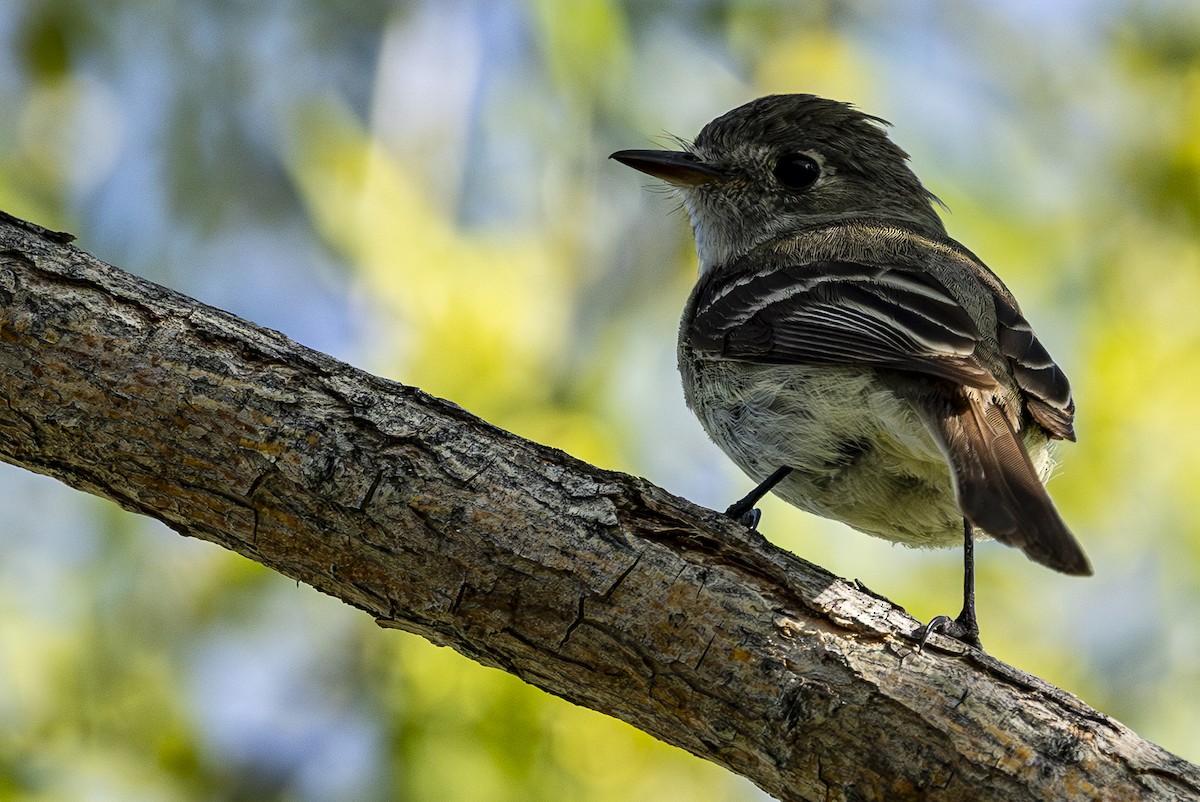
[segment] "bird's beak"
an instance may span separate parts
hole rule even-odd
[[[623,150],[614,153],[609,157],[625,165],[660,179],[675,186],[692,187],[701,185],[722,176],[721,172],[703,162],[692,153],[685,152],[650,150]]]

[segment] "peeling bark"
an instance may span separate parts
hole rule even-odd
[[[0,214],[0,457],[164,522],[181,534],[212,541],[364,610],[384,626],[409,630],[576,703],[607,713],[745,776],[781,800],[1059,800],[1200,798],[1200,771],[1057,688],[938,635],[920,652],[912,638],[919,625],[902,610],[639,478],[594,468],[559,451],[521,439],[419,390],[364,373],[262,328],[111,267],[68,244],[68,238]]]

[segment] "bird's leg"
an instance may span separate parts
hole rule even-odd
[[[931,633],[935,631],[962,641],[976,648],[982,649],[975,609],[974,572],[974,539],[971,525],[964,518],[964,601],[962,610],[953,621],[946,616],[937,616],[918,632],[920,646],[924,646]]]
[[[956,626],[960,631],[959,638],[978,648],[982,648],[980,640],[975,608],[975,576],[974,543],[973,532],[970,523],[964,519],[964,600],[963,607],[955,621]]]
[[[744,525],[751,530],[755,530],[762,514],[755,507],[759,500],[781,482],[793,469],[788,466],[783,466],[777,469],[758,485],[747,495],[732,505],[726,510],[725,514]]]

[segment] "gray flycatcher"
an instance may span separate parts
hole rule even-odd
[[[762,97],[711,121],[684,151],[624,150],[611,158],[677,187],[689,215],[699,256],[699,279],[685,306],[678,341],[678,362],[687,403],[710,436],[759,486],[727,512],[754,527],[757,501],[769,490],[803,510],[844,522],[860,531],[911,546],[964,546],[964,606],[955,620],[940,615],[919,633],[923,643],[934,630],[980,646],[974,603],[974,535],[988,536],[1021,549],[1032,559],[1065,574],[1090,575],[1089,562],[1042,485],[1052,466],[1051,440],[1073,440],[1074,405],[1068,380],[1032,331],[1009,290],[974,254],[948,236],[934,207],[936,200],[907,166],[907,154],[887,138],[884,121],[842,103],[807,94]]]

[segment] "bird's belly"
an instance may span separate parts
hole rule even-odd
[[[715,360],[694,363],[696,387],[688,400],[712,439],[756,482],[784,464],[794,469],[774,492],[800,509],[844,522],[866,533],[914,546],[948,546],[962,543],[962,515],[957,505],[946,459],[909,404],[886,388],[872,371],[836,367],[751,365]]]

